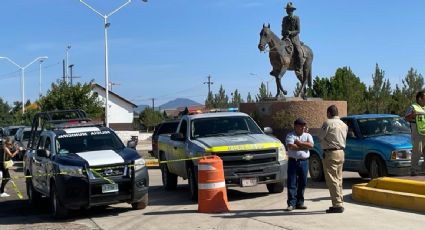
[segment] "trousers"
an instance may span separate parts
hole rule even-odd
[[[413,146],[411,160],[411,172],[413,173],[417,173],[421,170],[419,166],[419,162],[420,158],[424,153],[425,147],[425,136],[418,133],[416,129],[416,124],[412,123],[411,125],[412,133],[411,132]]]
[[[287,205],[292,207],[301,206],[304,204],[304,193],[306,186],[307,182],[308,164],[308,160],[296,160],[290,157],[288,161],[287,178],[288,195],[287,198]]]
[[[326,183],[329,190],[332,202],[333,207],[343,207],[343,183],[342,172],[344,160],[345,155],[343,150],[334,150],[332,151],[325,151],[325,157],[323,160],[323,166]]]

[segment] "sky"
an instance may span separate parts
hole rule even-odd
[[[245,99],[249,91],[255,97],[261,82],[268,82],[270,91],[276,93],[275,80],[269,74],[271,67],[267,53],[262,53],[258,50],[259,34],[263,23],[270,23],[272,31],[279,35],[287,1],[275,0],[150,0],[146,2],[134,0],[109,18],[109,78],[115,84],[111,90],[136,104],[150,104],[155,97],[155,104],[159,105],[178,97],[184,97],[203,103],[208,93],[207,76],[211,76],[213,84],[211,89],[215,94],[222,84],[229,96],[236,88]],[[401,82],[410,68],[415,68],[420,74],[425,74],[425,32],[423,24],[425,20],[425,0],[358,0],[354,1],[328,0],[298,0],[293,2],[297,9],[294,14],[300,16],[301,28],[300,39],[314,51],[313,76],[328,77],[333,76],[337,68],[347,66],[367,85],[371,84],[376,62],[384,70],[393,87]],[[65,50],[69,44],[69,64],[73,64],[74,81],[81,82],[95,81],[105,86],[104,67],[104,38],[103,19],[77,0],[0,0],[0,56],[8,57],[23,67],[39,56],[49,56],[42,64],[42,94],[46,93],[51,84],[62,78],[62,61],[66,55]],[[0,97],[11,105],[15,101],[21,101],[20,73],[16,67],[4,59],[0,59]],[[34,101],[39,95],[39,63],[35,62],[25,70],[25,98]],[[84,0],[104,15],[122,5],[127,0]],[[286,73],[282,81],[283,86],[292,96],[297,80],[292,71]]]

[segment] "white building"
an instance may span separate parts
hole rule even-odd
[[[109,106],[108,110],[109,116],[108,115],[109,125],[112,129],[120,131],[127,130],[125,131],[134,130],[133,125],[134,112],[134,108],[137,107],[135,104],[115,93],[109,90]],[[92,90],[93,94],[97,94],[100,101],[104,104],[106,99],[105,88],[95,82]]]

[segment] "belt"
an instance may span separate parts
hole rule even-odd
[[[323,151],[333,151],[340,150],[344,150],[344,148],[331,148],[329,149],[323,149]]]
[[[288,158],[289,160],[302,161],[308,160],[308,158],[302,159],[298,159],[291,157]]]

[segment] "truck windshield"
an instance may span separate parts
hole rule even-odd
[[[410,134],[410,127],[408,123],[402,118],[398,117],[388,117],[386,118],[379,118],[359,119],[358,121],[359,127],[361,131],[362,136],[365,137],[385,135],[400,134]]]
[[[251,118],[242,116],[236,116],[232,117],[220,117],[202,118],[196,119],[191,122],[191,138],[197,138],[217,136],[227,136],[245,134],[263,134],[263,133]]]
[[[104,131],[86,132],[76,133],[72,133],[59,135],[56,139],[57,154],[62,155],[66,155],[70,153],[78,153],[91,151],[108,150],[116,150],[118,151],[124,148],[122,143],[111,131],[108,130]]]

